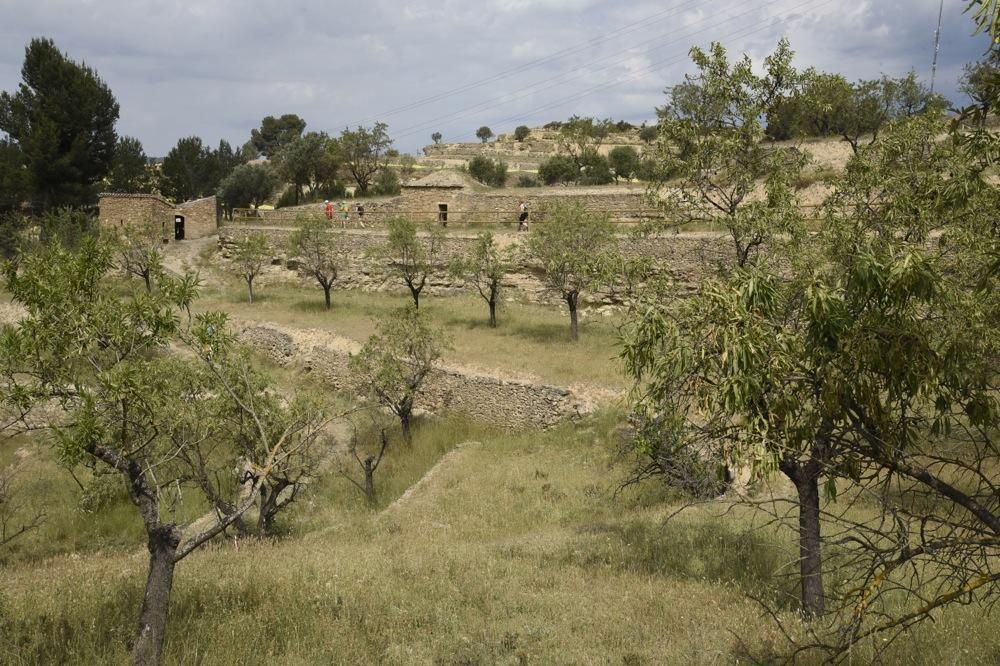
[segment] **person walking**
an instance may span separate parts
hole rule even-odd
[[[333,203],[329,200],[325,200],[324,211],[325,216],[327,219],[332,221],[333,217]]]
[[[529,214],[528,209],[528,204],[522,200],[519,204],[518,227],[518,231],[528,231],[528,218]]]
[[[349,210],[348,205],[343,200],[340,205],[342,224],[342,228],[346,229],[349,216]]]
[[[365,212],[363,203],[358,203],[356,206],[356,211],[358,215],[359,223],[360,228],[366,228],[363,221],[364,213]]]

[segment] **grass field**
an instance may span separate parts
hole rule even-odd
[[[421,298],[421,311],[450,336],[453,349],[445,354],[445,361],[490,371],[500,370],[512,376],[537,379],[557,385],[583,384],[619,389],[626,385],[617,354],[618,317],[586,316],[581,321],[580,340],[575,344],[570,341],[568,315],[564,309],[528,303],[517,300],[505,303],[498,316],[499,328],[489,329],[487,306],[480,298],[469,295],[441,297],[431,291]],[[231,278],[220,288],[205,288],[196,306],[204,310],[224,310],[241,319],[272,322],[282,325],[322,329],[362,342],[375,331],[374,320],[411,302],[408,295],[333,291],[333,308],[327,312],[324,306],[322,289],[310,285],[296,286],[286,283],[266,284],[255,290],[255,304],[248,304],[245,287]]]
[[[794,591],[784,569],[792,557],[792,535],[756,526],[749,512],[725,512],[722,503],[692,509],[666,522],[676,505],[653,485],[614,497],[619,472],[610,444],[617,415],[607,413],[580,426],[519,435],[485,431],[453,419],[423,425],[411,451],[396,451],[379,481],[384,494],[378,508],[370,510],[346,481],[330,474],[286,517],[284,537],[265,541],[222,541],[178,565],[166,649],[167,663],[230,664],[270,663],[501,664],[750,664],[782,647],[781,635],[747,595],[770,598],[779,605]],[[125,660],[142,592],[146,554],[138,541],[130,548],[81,552],[73,549],[32,562],[10,562],[0,573],[0,663],[118,663]],[[1000,657],[1000,637],[977,608],[955,608],[896,644],[887,663],[988,664]],[[417,494],[402,503],[384,508],[443,454],[468,437],[479,442],[456,449]],[[102,514],[75,526],[82,535],[107,518]],[[858,646],[853,663],[867,663],[870,646]]]

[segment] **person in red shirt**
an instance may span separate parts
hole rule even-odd
[[[328,200],[325,201],[324,214],[327,219],[332,220],[333,216],[334,206],[332,202]]]

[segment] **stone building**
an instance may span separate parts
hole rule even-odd
[[[560,204],[579,204],[589,211],[608,214],[615,222],[634,222],[657,214],[654,207],[649,206],[644,186],[554,187],[514,188],[492,189],[475,182],[464,173],[442,170],[402,186],[401,196],[394,206],[401,213],[421,221],[431,221],[465,223],[491,223],[516,221],[520,201],[526,202],[533,220],[543,219],[547,209]]]
[[[150,223],[158,224],[162,230],[164,240],[179,240],[200,238],[217,234],[219,215],[218,203],[215,196],[208,197],[175,205],[158,195],[148,194],[116,193],[101,193],[99,200],[99,221],[103,227],[114,228],[130,225]]]

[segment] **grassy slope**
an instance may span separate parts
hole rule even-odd
[[[180,564],[172,602],[167,654],[170,663],[360,663],[417,664],[538,663],[715,664],[746,662],[745,651],[766,655],[781,637],[746,594],[784,598],[792,589],[783,569],[791,558],[790,535],[754,527],[747,513],[724,514],[722,505],[690,510],[667,523],[663,521],[675,507],[652,487],[614,499],[613,414],[581,426],[515,436],[482,430],[455,420],[422,426],[412,451],[397,451],[380,479],[383,508],[458,441],[475,437],[481,444],[462,447],[406,502],[378,512],[369,511],[346,482],[331,474],[286,521],[287,537],[271,542],[222,542]],[[0,573],[0,663],[109,663],[124,660],[141,597],[146,555],[138,545],[130,552],[63,555],[32,564],[14,564]],[[896,646],[892,663],[994,663],[1000,652],[1000,636],[977,608],[946,612]],[[864,664],[867,647],[860,647],[856,658]]]

